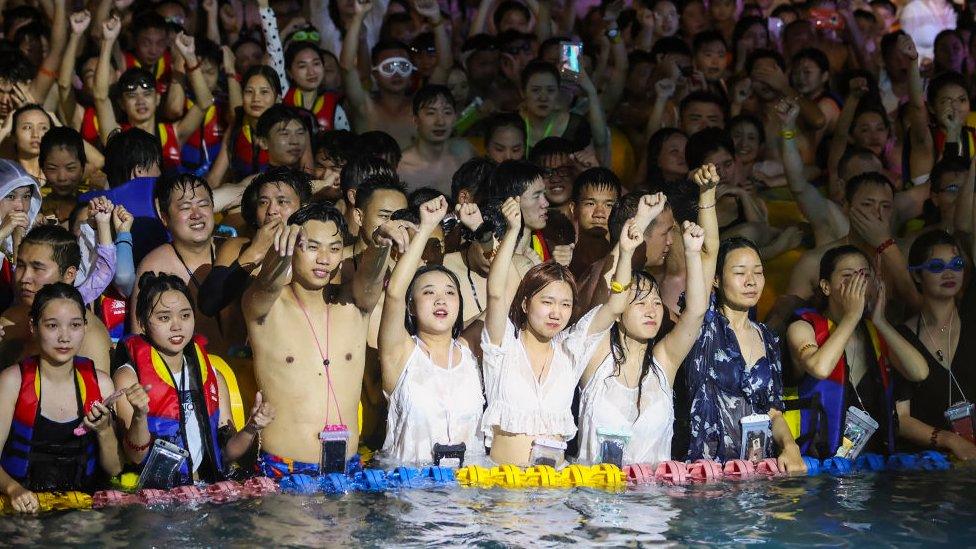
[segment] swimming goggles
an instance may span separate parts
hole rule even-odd
[[[140,88],[146,90],[151,90],[155,89],[154,85],[148,81],[144,80],[139,80],[141,81],[127,83],[122,89],[123,92],[133,92]]]
[[[943,272],[947,269],[957,272],[963,271],[965,267],[965,260],[960,256],[955,256],[948,263],[938,258],[933,258],[919,265],[911,266],[909,270],[916,271],[920,271],[924,270],[934,274],[939,274]]]
[[[401,57],[393,57],[385,60],[372,68],[377,71],[382,76],[387,77],[391,77],[397,74],[402,77],[408,77],[417,69],[408,59]]]
[[[318,43],[320,40],[320,33],[313,27],[309,27],[292,33],[285,41],[289,43],[300,42],[311,42]]]

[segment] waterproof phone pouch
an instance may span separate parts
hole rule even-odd
[[[599,446],[599,463],[612,464],[622,469],[623,465],[624,450],[632,435],[629,431],[616,430],[603,428],[597,428],[597,438]]]
[[[344,425],[327,425],[323,431],[319,434],[322,450],[320,461],[320,474],[325,475],[325,474],[336,473],[344,474],[346,470],[346,454],[349,438],[349,433],[348,428]]]
[[[740,459],[751,461],[755,464],[766,458],[768,452],[771,436],[770,417],[766,414],[753,414],[740,419],[741,428],[740,453]]]
[[[452,444],[445,444],[435,443],[433,447],[433,461],[436,466],[454,468],[459,468],[463,466],[464,458],[466,447],[466,443]]]
[[[950,424],[954,433],[965,438],[971,442],[976,444],[976,434],[974,434],[973,413],[973,404],[964,400],[955,403],[948,408],[944,414],[946,419]]]
[[[879,424],[866,412],[852,405],[847,411],[843,437],[836,454],[837,457],[843,457],[852,460],[856,459],[873,434],[877,431]]]
[[[165,440],[157,438],[153,444],[138,480],[137,489],[155,489],[168,490],[176,484],[176,477],[183,464],[189,457],[189,452]]]
[[[530,458],[531,465],[547,465],[555,468],[563,460],[567,444],[561,441],[544,438],[537,438],[533,441]]]

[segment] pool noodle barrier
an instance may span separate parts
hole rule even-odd
[[[708,459],[692,462],[664,461],[655,465],[644,463],[627,465],[622,470],[608,463],[590,466],[574,464],[559,470],[543,465],[523,468],[507,464],[491,468],[474,465],[453,469],[442,467],[398,467],[390,471],[366,469],[349,476],[340,474],[313,476],[298,474],[286,476],[278,484],[266,477],[255,477],[243,482],[225,481],[205,486],[183,486],[168,490],[143,489],[138,491],[108,490],[97,492],[92,496],[81,492],[37,493],[41,512],[132,505],[155,505],[197,503],[223,503],[280,492],[305,495],[324,494],[342,494],[355,491],[375,493],[408,489],[459,486],[467,488],[546,489],[592,488],[615,491],[632,486],[652,484],[677,485],[718,482],[724,480],[742,481],[784,476],[775,458],[768,458],[756,464],[743,460],[730,460],[723,464]],[[846,476],[856,472],[899,471],[944,471],[952,468],[949,460],[939,452],[928,451],[918,454],[896,454],[886,457],[875,454],[863,454],[853,461],[835,456],[822,461],[808,456],[802,457],[810,475]],[[8,497],[0,497],[0,513],[14,513]],[[122,486],[132,483],[130,479],[123,479]]]

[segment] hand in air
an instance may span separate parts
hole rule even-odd
[[[97,224],[109,224],[112,220],[113,210],[114,206],[108,198],[103,196],[104,197],[96,197],[89,202],[89,218],[94,219]]]
[[[119,204],[114,207],[112,211],[112,216],[113,226],[117,235],[124,232],[130,232],[133,226],[134,218],[132,215],[123,205]]]
[[[195,38],[181,31],[175,38],[174,43],[181,55],[187,60],[196,59],[195,44]]]
[[[368,13],[373,9],[373,0],[355,0],[353,3],[354,10],[354,14],[358,16],[364,16]]]
[[[507,224],[506,233],[513,231],[517,231],[521,230],[522,222],[522,217],[520,203],[520,197],[509,197],[502,205],[501,212]]]
[[[102,38],[104,43],[112,43],[117,40],[121,31],[121,22],[118,16],[114,15],[102,23]]]
[[[774,109],[777,116],[780,121],[782,130],[787,131],[795,131],[796,127],[796,123],[800,110],[798,102],[795,99],[783,97],[776,105]]]
[[[666,100],[671,98],[674,96],[676,89],[676,81],[671,78],[662,78],[655,83],[655,87],[656,97],[661,100]]]
[[[714,164],[705,164],[692,172],[691,180],[703,191],[717,187],[720,181],[720,177]]]
[[[144,386],[138,383],[136,383],[125,389],[124,395],[133,410],[134,417],[144,418],[148,415],[149,403],[149,399],[147,391],[151,386]]]
[[[855,77],[850,80],[849,85],[849,96],[858,100],[868,93],[869,89],[869,85],[867,79],[863,77]]]
[[[756,79],[766,84],[771,88],[782,93],[789,89],[790,85],[788,75],[777,65],[774,63],[765,65],[754,68],[753,75]]]
[[[958,115],[954,107],[951,103],[947,103],[940,106],[937,114],[939,123],[945,128],[947,134],[952,135],[958,135],[961,130],[963,121]]]
[[[918,59],[919,55],[915,44],[912,38],[908,34],[902,33],[897,37],[897,41],[896,43],[898,51],[909,59],[914,61]]]
[[[264,401],[262,392],[258,391],[255,396],[255,400],[251,410],[247,424],[252,426],[258,433],[274,421],[275,417],[275,410],[271,403]]]
[[[859,272],[854,274],[846,281],[842,284],[839,297],[842,311],[845,318],[859,320],[863,315],[865,308],[867,287],[869,280],[865,273]]]
[[[561,265],[567,266],[571,263],[575,247],[575,243],[571,244],[559,245],[553,247],[552,252],[552,259]]]
[[[69,21],[71,33],[75,35],[79,35],[85,32],[88,28],[91,22],[91,13],[87,10],[82,10],[72,13],[69,17]]]
[[[217,0],[202,0],[202,7],[208,15],[213,14],[217,11],[218,3],[217,5]]]
[[[234,34],[240,32],[243,26],[244,18],[243,8],[238,0],[232,0],[220,6],[218,14],[221,26],[227,34]]]
[[[622,229],[619,237],[618,244],[622,256],[630,256],[644,241],[644,231],[639,225],[638,219],[635,217],[626,221]]]
[[[636,227],[642,234],[653,220],[659,216],[664,210],[667,204],[667,199],[663,193],[660,192],[652,194],[646,194],[642,196],[637,205],[637,211],[634,217]]]
[[[474,231],[480,228],[484,220],[480,209],[476,203],[470,202],[472,203],[458,204],[455,208],[455,212],[460,222],[469,230]]]
[[[376,229],[373,236],[373,240],[379,245],[385,247],[394,246],[399,253],[404,254],[411,240],[411,232],[417,232],[417,227],[413,223],[403,220],[389,220]]]
[[[868,281],[870,283],[874,283],[876,286],[876,295],[871,312],[871,320],[876,325],[883,325],[887,323],[886,312],[886,306],[887,304],[885,282],[878,277]]]
[[[412,4],[415,11],[422,17],[435,24],[441,20],[442,16],[437,0],[413,0]]]
[[[292,260],[296,247],[304,247],[303,237],[304,233],[303,227],[299,225],[287,225],[282,223],[275,232],[272,248],[265,255],[261,271],[263,277],[265,272],[269,273],[267,278],[284,283],[291,278],[292,267]]]
[[[134,2],[134,0],[113,0],[113,4],[116,10],[123,11],[130,7]]]
[[[226,73],[231,75],[235,73],[236,69],[236,58],[231,48],[225,45],[221,47],[223,69]]]
[[[589,146],[579,151],[575,152],[570,155],[570,159],[574,162],[581,172],[591,168],[599,167],[599,162],[593,147]]]
[[[702,251],[704,240],[704,229],[692,221],[683,221],[683,231],[682,235],[683,243],[686,252],[688,251],[697,253]]]
[[[447,199],[443,196],[438,196],[420,205],[419,209],[420,219],[420,227],[431,230],[439,224],[444,218],[448,211]]]
[[[84,416],[83,423],[89,432],[100,433],[112,427],[112,415],[110,411],[103,403],[95,401],[92,405],[91,410]]]

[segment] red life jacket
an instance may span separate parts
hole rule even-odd
[[[204,165],[212,164],[219,152],[226,128],[224,122],[225,118],[223,104],[214,103],[205,114],[203,123],[186,140],[181,147],[181,163],[183,168],[188,171],[192,171]],[[187,100],[187,110],[193,103]]]
[[[0,463],[5,471],[15,479],[26,479],[29,475],[34,429],[40,410],[41,379],[39,373],[39,361],[37,355],[24,359],[19,366],[21,373],[21,385],[16,404],[7,443],[4,447]],[[92,404],[102,398],[98,384],[94,364],[89,358],[76,356],[74,360],[76,383],[83,406],[82,411],[85,415],[91,411]],[[94,474],[96,455],[93,442],[86,445],[85,476],[89,477]]]
[[[100,141],[99,126],[97,116],[94,107],[85,107],[81,124],[80,132],[83,139],[94,146],[98,147],[101,145]]]
[[[124,341],[133,367],[141,384],[150,386],[147,392],[150,400],[147,418],[149,430],[152,436],[163,439],[189,451],[184,428],[183,409],[177,389],[173,383],[173,377],[168,367],[149,342],[140,335],[133,335]],[[200,463],[200,474],[208,483],[222,480],[222,460],[217,435],[219,424],[219,389],[216,372],[211,364],[206,349],[206,338],[194,334],[192,344],[183,352],[190,355],[184,375],[193,375],[202,394],[194,406],[205,406],[207,422],[200,421],[201,438],[206,456],[215,470],[208,473]],[[181,484],[192,482],[188,463],[184,462],[181,472]],[[198,365],[200,371],[192,372],[193,365]]]
[[[170,52],[166,51],[163,55],[155,64],[152,68],[146,68],[154,75],[156,82],[156,90],[160,95],[164,95],[168,89],[172,75],[172,58]],[[143,68],[142,64],[133,53],[125,52],[123,54],[126,69],[135,68]]]
[[[252,139],[251,128],[245,124],[240,127],[233,144],[233,152],[231,163],[233,169],[236,177],[240,179],[256,173],[262,172],[269,162],[267,151],[260,148]]]
[[[291,87],[283,98],[283,103],[291,106],[303,108],[311,112],[317,122],[320,131],[329,131],[334,129],[334,121],[337,108],[339,101],[339,94],[332,92],[326,92],[318,97],[311,106],[303,105],[304,97],[300,89],[296,87]]]

